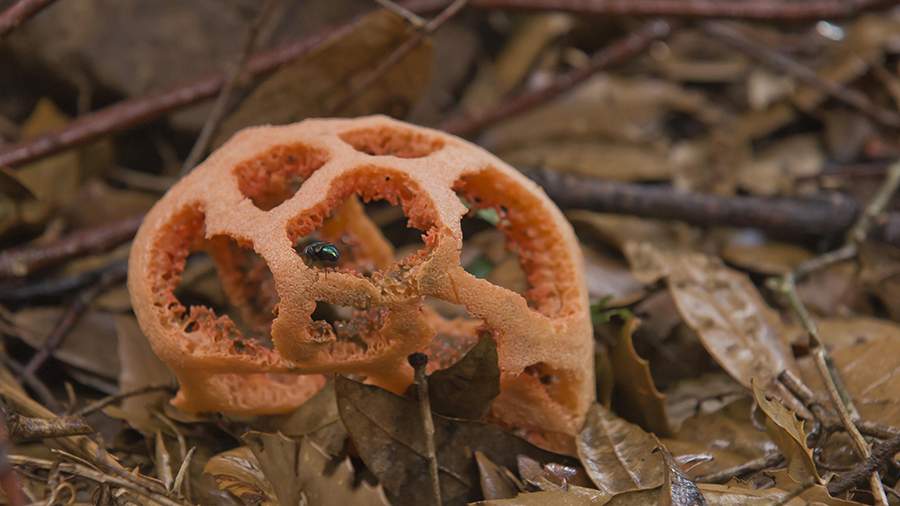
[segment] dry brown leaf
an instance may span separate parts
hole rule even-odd
[[[599,490],[608,495],[614,495],[625,491],[646,489],[658,487],[663,484],[665,477],[665,468],[662,455],[655,451],[659,444],[655,437],[645,432],[640,428],[621,419],[599,404],[594,404],[589,410],[585,424],[577,439],[577,449],[579,457],[587,473]]]
[[[558,506],[602,506],[610,503],[610,497],[597,490],[573,486],[564,491],[559,490],[524,493],[510,499],[489,500],[472,503],[473,506],[545,506],[549,505]]]
[[[262,432],[277,432],[293,438],[306,436],[320,448],[330,455],[337,456],[343,449],[347,436],[347,432],[342,423],[338,411],[333,382],[329,381],[322,389],[290,414],[258,417],[249,424],[255,429]]]
[[[602,142],[586,140],[551,140],[546,142],[530,144],[498,152],[499,156],[512,165],[518,167],[540,167],[546,169],[617,181],[633,182],[670,180],[674,173],[673,161],[668,157],[669,146],[654,144],[637,144]]]
[[[496,344],[491,335],[483,335],[473,347],[457,362],[448,368],[436,371],[429,376],[428,387],[432,410],[445,416],[476,420],[480,419],[489,411],[492,400],[500,393],[500,374]]]
[[[605,307],[620,307],[632,304],[641,299],[646,293],[643,285],[634,276],[623,261],[601,253],[581,244],[584,258],[584,273],[589,295],[592,300],[603,300]]]
[[[815,320],[821,341],[833,352],[852,346],[883,338],[900,338],[900,324],[888,320],[861,316],[851,317],[824,318]],[[789,333],[792,342],[805,341],[807,337],[806,331],[801,326],[791,326]]]
[[[356,486],[353,467],[348,458],[336,465],[332,465],[331,459],[308,438],[304,438],[300,441],[290,439],[280,434],[271,434],[251,432],[244,435],[242,439],[249,447],[280,502],[284,505],[305,504],[327,506],[346,506],[350,505],[371,506],[389,506],[381,486],[373,486],[364,482]]]
[[[813,256],[809,251],[799,246],[771,241],[767,241],[760,244],[742,244],[738,242],[730,242],[721,252],[723,260],[744,270],[767,275],[782,275],[794,269],[802,262]]]
[[[739,186],[753,194],[767,196],[782,195],[792,192],[797,179],[816,175],[822,170],[824,163],[824,155],[816,137],[812,135],[799,135],[784,139],[757,154],[747,163],[737,168],[737,181]]]
[[[335,110],[349,95],[354,85],[367,77],[372,70],[372,62],[381,61],[410,36],[412,31],[404,19],[385,10],[381,10],[361,18],[349,33],[333,38],[306,56],[286,65],[258,85],[232,114],[224,120],[214,143],[219,146],[235,132],[243,127],[265,123],[284,124],[311,117],[332,116],[339,113],[350,117],[381,112],[402,118],[407,114],[428,83],[432,54],[430,42],[426,41],[410,52],[388,70],[386,74],[367,87],[342,111]]]
[[[728,485],[701,484],[700,487],[710,506],[770,506],[781,503],[785,506],[861,506],[861,503],[829,497],[822,486],[812,487],[806,492],[785,502],[783,502],[791,492],[777,488],[761,489],[754,489]]]
[[[666,467],[666,479],[660,491],[659,506],[707,506],[707,502],[704,496],[697,486],[680,468],[666,448],[660,445],[659,452],[663,455]]]
[[[650,372],[649,362],[638,355],[633,344],[633,333],[640,324],[640,319],[632,318],[626,322],[621,331],[619,341],[611,353],[611,359],[616,380],[617,401],[624,403],[625,408],[631,415],[631,419],[636,419],[644,427],[660,436],[669,436],[672,432],[668,419],[666,408],[666,397],[657,390]]]
[[[791,411],[780,402],[776,400],[769,399],[758,384],[753,382],[753,393],[757,404],[766,416],[766,428],[769,435],[778,446],[781,452],[786,458],[790,475],[796,482],[801,483],[821,482],[812,453],[806,442],[807,435],[804,429],[804,423]]]

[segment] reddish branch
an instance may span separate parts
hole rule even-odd
[[[473,5],[482,8],[565,11],[578,14],[605,15],[661,16],[672,17],[755,19],[763,20],[810,21],[826,18],[830,19],[851,17],[863,11],[895,5],[898,0],[810,0],[791,2],[779,0],[593,0],[473,0]]]
[[[843,234],[852,227],[862,208],[855,200],[840,194],[834,194],[821,198],[802,199],[745,197],[730,197],[678,191],[668,186],[653,186],[612,182],[594,178],[543,170],[525,172],[527,175],[543,186],[548,195],[561,207],[593,210],[599,212],[626,214],[650,218],[677,220],[700,226],[718,226],[751,227],[777,233],[810,236],[834,236]],[[874,231],[873,237],[900,247],[900,213],[889,213]]]
[[[36,14],[56,0],[19,0],[12,5],[0,14],[0,38],[4,37],[22,23]]]
[[[151,121],[167,113],[217,95],[226,83],[226,76],[221,73],[216,73],[155,94],[126,100],[79,117],[61,129],[32,139],[0,148],[0,166],[15,166],[71,148],[109,134]],[[294,41],[273,49],[254,54],[246,64],[244,76],[251,77],[267,73],[310,52],[332,37],[340,37],[354,29],[357,19],[336,28],[325,30],[315,35]]]
[[[0,279],[22,277],[44,268],[59,264],[69,259],[89,254],[107,251],[131,239],[135,234],[143,219],[143,214],[97,226],[76,231],[49,244],[43,245],[30,245],[9,249],[0,253]]]
[[[886,468],[888,464],[900,450],[900,436],[896,436],[888,440],[878,443],[874,445],[870,456],[864,461],[848,472],[840,475],[829,483],[827,487],[830,494],[837,497],[848,491],[855,486],[864,482],[875,472]]]
[[[537,89],[523,93],[482,112],[467,114],[445,121],[440,128],[452,134],[464,136],[471,135],[494,123],[524,112],[551,100],[575,87],[600,71],[614,65],[622,63],[632,58],[645,49],[654,41],[667,37],[672,32],[672,24],[662,20],[655,20],[647,23],[623,38],[616,41],[594,54],[587,66],[571,71],[556,78],[550,83]]]

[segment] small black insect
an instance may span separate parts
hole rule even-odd
[[[305,256],[315,263],[330,264],[334,264],[338,262],[340,258],[340,251],[337,246],[331,243],[323,241],[313,241],[304,247],[303,252]]]

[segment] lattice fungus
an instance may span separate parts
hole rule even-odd
[[[327,373],[352,374],[399,393],[413,380],[405,357],[418,350],[431,356],[430,370],[450,366],[485,332],[497,341],[502,392],[493,402],[489,417],[498,423],[525,431],[532,439],[550,446],[578,430],[594,394],[592,331],[579,249],[572,228],[538,186],[486,151],[453,136],[378,116],[353,119],[318,119],[285,126],[267,126],[242,130],[175,186],[151,209],[134,242],[130,256],[129,287],[136,315],[157,354],[175,372],[181,387],[173,403],[187,412],[218,411],[233,414],[275,414],[295,409],[323,386]],[[530,288],[523,295],[471,275],[459,264],[462,245],[461,217],[482,208],[494,211],[509,248],[517,254]],[[186,306],[176,295],[189,254],[203,251],[213,259],[222,287],[236,313],[228,315],[200,305]],[[393,247],[367,215],[362,204],[380,199],[402,209],[408,226],[421,231],[421,248],[398,259]],[[327,241],[340,249],[340,259],[332,263],[316,262],[302,252],[312,240]],[[465,308],[466,318],[444,318],[424,300],[442,300]],[[347,319],[337,323],[313,317],[321,304],[346,308]]]

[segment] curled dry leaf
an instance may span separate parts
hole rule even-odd
[[[621,419],[599,404],[594,404],[589,411],[585,424],[577,439],[577,447],[579,458],[587,473],[599,490],[608,495],[614,495],[625,491],[655,488],[663,484],[666,472],[662,455],[655,451],[660,445],[657,439],[636,426]]]
[[[632,318],[625,323],[620,333],[620,338],[618,343],[611,353],[611,359],[616,380],[616,391],[619,395],[618,401],[623,402],[626,410],[630,413],[633,419],[637,419],[642,426],[661,436],[667,436],[671,434],[666,406],[666,396],[657,390],[650,372],[649,362],[638,355],[633,345],[633,333],[640,324],[640,319]]]
[[[759,385],[754,380],[753,385],[753,393],[757,404],[767,417],[765,423],[768,434],[777,445],[787,460],[789,473],[792,479],[799,483],[807,483],[822,482],[818,474],[812,452],[806,442],[807,435],[804,429],[804,423],[791,411],[782,404],[776,400],[769,399]]]
[[[500,392],[500,374],[495,340],[489,334],[483,334],[475,345],[459,361],[448,368],[436,371],[429,376],[428,387],[432,410],[437,413],[452,417],[477,420],[482,418],[489,411],[491,402]]]
[[[305,57],[283,67],[258,85],[232,114],[223,121],[215,145],[220,145],[239,129],[258,124],[283,124],[311,117],[320,117],[342,114],[352,116],[376,113],[385,113],[395,117],[404,117],[428,84],[432,54],[430,42],[426,41],[408,53],[382,76],[364,90],[342,112],[335,109],[350,96],[356,83],[367,76],[372,69],[372,62],[382,61],[411,35],[411,29],[404,19],[386,10],[379,10],[358,20],[349,32],[335,36]]]
[[[248,447],[242,446],[213,456],[204,467],[204,473],[212,476],[215,480],[220,489],[227,491],[241,499],[245,505],[264,506],[278,506],[279,504],[272,487],[259,465],[257,459]]]
[[[478,467],[482,494],[485,499],[503,499],[515,497],[520,490],[515,477],[509,469],[499,466],[490,460],[487,456],[476,450],[475,457]]]
[[[335,385],[341,417],[362,460],[390,494],[391,503],[398,506],[419,504],[418,498],[429,496],[431,483],[428,474],[424,435],[418,404],[376,387],[362,384],[342,377],[336,377]],[[474,452],[480,451],[498,465],[508,468],[516,467],[516,455],[524,454],[541,463],[554,462],[572,464],[571,458],[543,451],[493,425],[445,418],[434,414],[435,433],[434,438],[439,465],[441,489],[444,505],[461,504],[479,498],[480,484]]]

